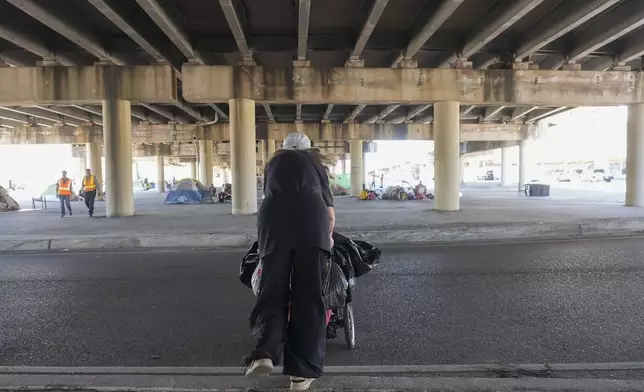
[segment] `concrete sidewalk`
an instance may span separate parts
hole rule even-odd
[[[381,245],[408,243],[437,243],[467,241],[490,241],[514,239],[568,238],[573,237],[631,234],[644,231],[644,209],[623,207],[623,194],[610,190],[589,190],[553,189],[554,196],[547,198],[529,198],[520,195],[515,190],[494,185],[470,185],[463,188],[462,210],[458,212],[435,212],[432,201],[360,201],[347,197],[337,197],[337,231]],[[256,217],[240,217],[230,215],[231,205],[166,206],[162,204],[163,195],[152,193],[138,193],[136,203],[137,217],[107,220],[104,216],[104,203],[97,204],[97,217],[87,218],[85,205],[74,202],[74,216],[61,219],[56,205],[46,210],[25,211],[0,214],[0,251],[24,251],[135,248],[202,247],[231,247],[248,246],[254,241],[256,230]]]

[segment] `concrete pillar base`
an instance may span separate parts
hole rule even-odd
[[[460,120],[459,103],[454,101],[448,101],[444,102],[437,102],[434,106],[434,117],[435,175],[435,209],[439,211],[458,211],[460,207]]]
[[[255,100],[238,98],[229,100],[230,116],[230,135],[232,178],[232,215],[253,215],[257,213],[258,209],[257,199],[256,160]]]
[[[96,200],[103,200],[103,179],[102,156],[102,146],[99,142],[86,143],[86,151],[87,155],[86,168],[89,168],[92,172],[96,179],[97,185],[97,191]]]
[[[134,201],[132,167],[132,146],[131,105],[129,101],[114,99],[102,100],[103,118],[103,126],[106,174],[106,217],[125,217],[134,215]]]
[[[627,158],[626,191],[625,202],[626,206],[640,207],[644,207],[644,104],[633,104],[628,106],[627,135]]]
[[[277,141],[273,139],[268,139],[267,142],[267,162],[273,157],[276,151],[276,145]]]
[[[156,163],[157,167],[157,183],[156,188],[158,193],[165,193],[165,184],[164,161],[164,157],[158,154],[155,158]]]
[[[521,191],[529,179],[528,180],[529,166],[529,161],[528,157],[529,153],[529,140],[521,140],[519,143],[519,179],[518,190]]]
[[[501,186],[507,186],[511,184],[510,178],[511,174],[511,169],[512,167],[510,159],[510,147],[503,147],[501,150],[502,159],[501,157]]]
[[[213,144],[212,140],[203,140],[199,142],[199,181],[206,187],[212,186],[213,178]]]
[[[364,165],[363,144],[363,140],[350,140],[350,158],[351,162],[350,183],[351,187],[350,192],[352,196],[359,196],[364,186]]]

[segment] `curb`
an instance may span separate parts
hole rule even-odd
[[[107,392],[132,391],[183,391],[187,392],[252,391],[283,391],[288,384],[288,380],[285,376],[269,377],[259,380],[253,380],[239,376],[212,376],[116,375],[88,375],[0,375],[0,391],[103,391]],[[390,377],[342,376],[325,376],[314,384],[314,391],[420,391],[435,392],[452,391],[457,392],[524,391],[541,392],[560,391],[575,392],[579,391],[610,392],[644,391],[644,382],[639,380],[579,379],[554,379],[526,378],[518,379],[500,378]]]
[[[409,244],[445,244],[465,242],[480,242],[499,241],[515,239],[530,240],[584,238],[603,236],[638,234],[644,232],[644,219],[619,219],[572,223],[527,223],[500,225],[466,225],[437,227],[423,230],[381,230],[361,232],[339,231],[352,238],[370,242],[378,246]],[[232,248],[249,247],[255,240],[256,236],[248,234],[157,234],[155,235],[138,235],[123,237],[109,237],[96,235],[73,238],[42,238],[22,240],[14,239],[0,240],[0,252],[24,252],[117,249],[203,248]]]

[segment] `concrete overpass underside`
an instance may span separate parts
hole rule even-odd
[[[435,140],[437,152],[436,208],[458,210],[457,183],[453,180],[460,141],[471,143],[523,142],[532,135],[525,127],[577,106],[629,104],[633,110],[629,127],[633,146],[644,140],[644,89],[641,71],[644,48],[644,11],[640,0],[392,0],[215,0],[209,1],[171,0],[0,0],[0,66],[0,141],[13,143],[48,142],[88,143],[93,157],[103,143],[109,177],[120,178],[132,156],[131,143],[169,142],[194,143],[198,155],[211,156],[213,142],[230,140],[235,196],[233,213],[255,213],[254,179],[246,178],[257,160],[249,157],[257,140],[268,141],[259,153],[270,155],[277,140],[290,130],[303,130],[319,141],[350,140],[352,161],[361,161],[362,140],[401,138]],[[630,188],[627,204],[644,205],[644,161],[630,153],[629,162],[643,186]],[[133,206],[128,195],[121,195],[124,203],[108,200],[108,216],[131,215]],[[353,187],[358,189],[360,173],[357,165]],[[213,161],[201,160],[206,168]]]

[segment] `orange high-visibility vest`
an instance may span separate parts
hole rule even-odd
[[[69,179],[68,178],[66,182],[62,177],[59,181],[58,195],[67,196],[71,196],[71,180]]]
[[[96,189],[95,176],[91,174],[88,181],[87,176],[83,176],[83,185],[84,189],[86,192],[95,191]]]

